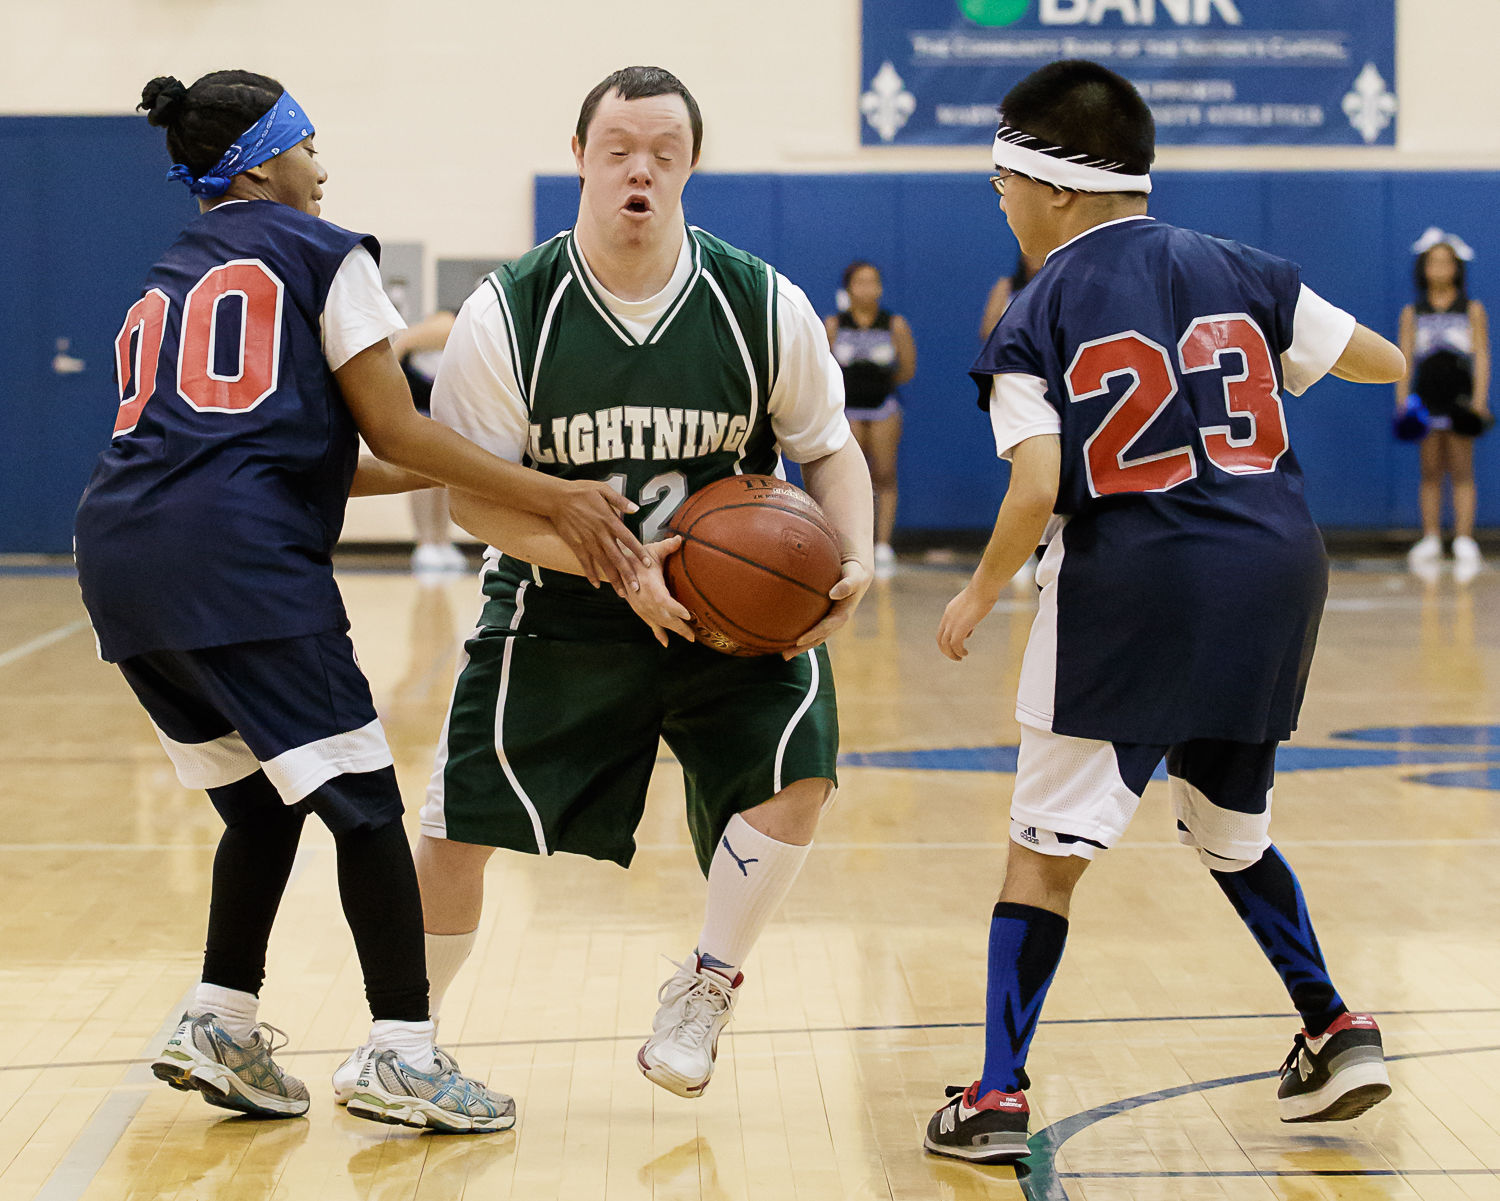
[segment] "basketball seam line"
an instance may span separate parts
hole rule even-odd
[[[777,579],[795,586],[813,595],[827,598],[827,594],[800,581],[746,556],[739,554],[699,536],[683,531],[676,531],[685,541],[693,542],[714,550],[738,561],[763,571]],[[684,564],[684,571],[688,570]],[[692,574],[688,572],[690,580]]]

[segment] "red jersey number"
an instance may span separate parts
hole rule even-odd
[[[1138,333],[1131,332],[1081,346],[1066,376],[1071,400],[1085,400],[1107,393],[1110,379],[1123,375],[1131,378],[1122,397],[1084,446],[1091,493],[1096,496],[1123,493],[1163,491],[1195,477],[1197,470],[1194,452],[1186,446],[1134,459],[1125,458],[1135,443],[1179,391],[1168,354],[1162,346]]]
[[[1132,448],[1178,393],[1178,382],[1167,350],[1134,330],[1082,346],[1065,376],[1072,402],[1107,394],[1110,379],[1127,375],[1131,381],[1119,401],[1085,444],[1086,469],[1092,496],[1167,490],[1196,477],[1198,469],[1193,447],[1183,446],[1137,458],[1127,458]],[[1248,435],[1235,438],[1228,422],[1200,430],[1205,454],[1221,470],[1238,475],[1273,472],[1289,443],[1270,347],[1260,327],[1246,314],[1223,314],[1195,319],[1177,346],[1181,373],[1223,369],[1223,355],[1234,352],[1244,365],[1238,374],[1223,376],[1225,415],[1249,419]]]
[[[202,412],[234,413],[252,410],[276,389],[279,368],[281,317],[284,290],[281,281],[258,260],[237,260],[212,268],[187,295],[181,330],[178,373],[178,392],[193,409]],[[233,374],[215,374],[216,338],[221,323],[217,320],[219,304],[231,295],[240,297],[241,310],[238,365]]]
[[[161,290],[152,288],[131,307],[115,340],[116,365],[120,404],[112,437],[127,433],[134,429],[145,403],[154,389],[169,300]]]
[[[213,268],[188,292],[183,313],[177,369],[177,392],[195,411],[235,413],[252,410],[278,386],[284,285],[260,260],[237,260]],[[130,308],[115,342],[120,405],[113,433],[115,437],[132,432],[147,401],[155,390],[158,364],[171,303],[163,291],[152,288]],[[237,367],[232,375],[215,373],[218,304],[231,295],[238,296],[241,304]]]
[[[1224,374],[1222,381],[1228,415],[1249,418],[1250,432],[1244,439],[1233,438],[1228,424],[1201,430],[1207,456],[1224,471],[1240,475],[1272,472],[1289,445],[1288,435],[1269,345],[1259,326],[1246,314],[1229,314],[1195,319],[1178,345],[1182,372],[1222,369],[1222,356],[1227,352],[1241,356],[1244,368],[1237,375]]]

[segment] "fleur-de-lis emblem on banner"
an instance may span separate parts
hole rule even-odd
[[[1367,62],[1356,79],[1352,89],[1343,98],[1342,107],[1351,124],[1367,143],[1373,143],[1391,122],[1399,106],[1396,96],[1388,90],[1386,82],[1373,62]]]
[[[904,82],[890,61],[885,61],[871,81],[870,89],[861,95],[860,108],[865,118],[883,141],[890,142],[907,122],[916,106],[916,97],[906,89]]]

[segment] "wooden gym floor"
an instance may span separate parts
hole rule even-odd
[[[1034,603],[1024,592],[1002,602],[964,665],[945,662],[932,645],[936,619],[963,575],[927,564],[879,585],[834,648],[847,756],[840,796],[795,892],[749,962],[747,987],[706,1096],[687,1103],[647,1084],[633,1062],[661,981],[696,938],[703,886],[687,847],[674,766],[661,763],[632,872],[575,858],[495,857],[479,947],[449,996],[441,1036],[467,1069],[518,1097],[519,1128],[493,1137],[440,1138],[351,1119],[331,1105],[328,1074],[367,1029],[359,978],[336,898],[330,839],[311,823],[273,942],[262,1014],[293,1038],[284,1063],[309,1083],[314,1105],[307,1119],[265,1124],[232,1117],[157,1083],[146,1070],[197,976],[217,820],[204,797],[181,789],[119,676],[98,663],[69,572],[16,567],[0,572],[0,1194],[4,1201],[151,1198],[524,1201],[925,1199],[1500,1198],[1500,643],[1500,573],[1424,583],[1389,565],[1337,571],[1302,731],[1284,759],[1276,790],[1277,840],[1301,874],[1336,981],[1351,1002],[1381,1015],[1396,1094],[1364,1118],[1338,1127],[1283,1127],[1274,1116],[1274,1074],[1297,1027],[1277,980],[1191,853],[1174,845],[1161,784],[1153,784],[1125,844],[1093,866],[1076,901],[1071,940],[1032,1053],[1033,1149],[1027,1171],[979,1169],[922,1155],[920,1130],[948,1083],[968,1083],[980,1066],[986,925],[1004,854],[1015,675]],[[453,646],[477,611],[470,579],[423,587],[404,574],[346,570],[342,581],[414,819],[449,685]]]

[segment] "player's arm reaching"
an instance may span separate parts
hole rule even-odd
[[[587,577],[596,585],[601,578],[616,584],[629,584],[636,577],[631,555],[644,557],[645,551],[619,519],[619,513],[633,511],[635,506],[606,484],[592,481],[569,481],[536,472],[492,455],[451,429],[415,412],[408,386],[389,343],[382,341],[357,354],[334,373],[362,436],[379,459],[436,482],[490,498],[495,503],[547,518],[577,555]]]
[[[969,583],[946,607],[936,636],[943,655],[958,662],[967,656],[966,639],[993,608],[1006,584],[1024,564],[1040,542],[1056,505],[1060,478],[1060,437],[1056,434],[1044,434],[1026,439],[1013,447],[1011,479],[985,552]]]
[[[1406,355],[1395,345],[1365,326],[1356,324],[1346,347],[1330,369],[1330,373],[1349,382],[1364,383],[1393,383],[1406,378]]]
[[[520,559],[546,569],[578,575],[585,574],[578,558],[548,519],[506,508],[467,493],[453,492],[450,501],[452,520],[480,540]],[[666,646],[668,632],[696,641],[689,623],[692,614],[668,592],[661,564],[681,547],[681,537],[674,536],[645,545],[646,565],[636,570],[634,580],[626,587],[614,586],[617,593],[625,598],[661,644]]]

